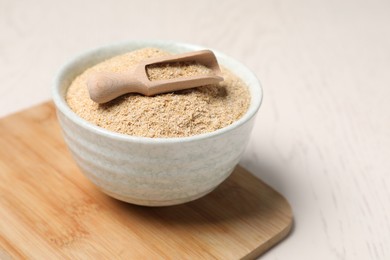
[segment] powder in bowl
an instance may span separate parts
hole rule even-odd
[[[74,79],[67,91],[66,100],[71,109],[82,118],[96,125],[115,132],[136,136],[156,138],[161,137],[167,138],[172,137],[185,137],[214,131],[229,125],[240,118],[247,111],[250,101],[249,89],[241,79],[226,69],[221,68],[224,79],[221,83],[147,97],[139,94],[127,94],[104,104],[98,104],[90,99],[85,81],[91,73],[100,72],[119,72],[128,71],[135,68],[138,63],[147,58],[158,57],[170,54],[159,49],[151,48],[144,48],[114,57],[100,63],[88,69]],[[175,77],[180,76],[186,77],[196,73],[208,73],[197,70],[197,64],[187,64],[183,67],[178,69],[178,74],[173,73]],[[153,71],[155,79],[167,77],[167,71],[173,68],[157,68]],[[181,64],[173,64],[177,67]]]

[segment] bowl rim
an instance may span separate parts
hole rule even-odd
[[[87,130],[99,135],[116,140],[137,143],[151,144],[160,143],[178,143],[189,142],[211,138],[222,135],[235,129],[240,127],[250,120],[255,116],[261,105],[263,97],[263,93],[260,81],[253,72],[239,61],[214,49],[198,45],[174,41],[160,40],[133,40],[129,41],[124,41],[113,44],[105,45],[93,48],[78,54],[66,62],[56,73],[52,85],[52,98],[57,109],[57,113],[59,111],[76,124]],[[68,105],[65,99],[66,90],[69,86],[65,87],[65,91],[62,91],[62,81],[65,75],[71,72],[74,67],[98,52],[119,49],[131,45],[135,46],[146,47],[150,46],[163,48],[169,46],[174,46],[177,48],[182,48],[194,50],[209,49],[214,52],[218,60],[224,60],[237,66],[250,80],[252,84],[247,84],[250,92],[251,98],[248,109],[243,116],[229,125],[215,131],[184,137],[158,137],[154,138],[150,137],[134,136],[126,134],[115,132],[96,125],[82,118],[73,111]]]

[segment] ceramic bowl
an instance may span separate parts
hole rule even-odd
[[[254,123],[255,116],[261,104],[262,94],[260,83],[252,72],[238,61],[214,50],[220,64],[231,70],[249,86],[251,97],[250,107],[244,116],[232,124],[226,127],[213,132],[182,138],[151,138],[131,136],[110,131],[92,124],[75,114],[66,103],[65,96],[67,90],[73,79],[86,69],[110,57],[141,48],[146,47],[155,47],[174,53],[186,52],[209,48],[182,43],[162,41],[130,41],[117,44],[106,46],[91,50],[76,57],[63,66],[55,78],[53,89],[53,99],[57,110],[57,114],[67,145],[80,169],[95,185],[105,193],[120,200],[135,204],[149,206],[163,206],[179,204],[194,200],[205,195],[214,189],[230,175],[239,161],[248,142]]]

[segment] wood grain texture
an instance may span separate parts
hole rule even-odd
[[[48,259],[61,258],[82,259],[185,259],[206,258],[229,259],[251,259],[263,253],[286,236],[291,229],[292,221],[292,212],[286,200],[279,194],[239,166],[229,178],[212,193],[201,199],[178,206],[152,208],[136,206],[115,200],[102,193],[85,178],[76,166],[64,144],[51,102],[39,106],[23,111],[0,120],[0,201],[0,257]]]
[[[0,114],[4,115],[50,98],[50,83],[57,69],[69,58],[89,48],[118,41],[133,39],[165,39],[182,41],[212,47],[243,62],[257,74],[264,87],[264,101],[259,113],[250,143],[241,164],[284,195],[293,206],[295,223],[293,233],[275,249],[264,255],[261,259],[390,259],[390,101],[390,0],[294,0],[207,1],[154,0],[112,1],[73,0],[58,2],[41,0],[32,2],[1,0],[0,8]]]

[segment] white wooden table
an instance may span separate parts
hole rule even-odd
[[[176,0],[156,1],[24,1],[0,0],[0,117],[49,99],[51,82],[56,71],[66,60],[87,49],[118,41],[137,39],[168,39],[209,46],[237,58],[254,70],[263,84],[265,96],[249,146],[241,163],[288,198],[294,210],[295,220],[294,230],[286,240],[263,256],[263,259],[390,259],[390,41],[390,1],[305,1],[301,0],[257,1],[209,1],[205,0],[187,1]]]

